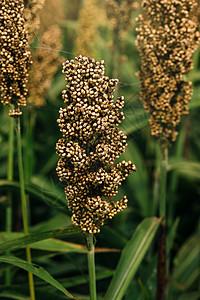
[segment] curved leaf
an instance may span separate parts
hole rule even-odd
[[[0,253],[4,253],[3,252],[15,250],[23,247],[23,246],[47,239],[54,237],[62,236],[71,235],[75,233],[79,233],[80,231],[79,229],[74,227],[70,227],[70,228],[61,229],[40,233],[35,233],[24,236],[18,237],[24,234],[20,233],[8,233],[2,232],[0,233],[1,241],[2,242],[4,241],[2,240],[7,240],[6,242],[2,243],[0,243]],[[12,236],[17,237],[13,241]]]
[[[58,194],[57,190],[51,190],[51,191],[44,189],[41,188],[41,186],[38,186],[34,184],[28,184],[30,185],[25,185],[25,189],[26,193],[32,195],[36,197],[44,202],[46,202],[53,207],[55,207],[62,210],[64,207],[67,214],[69,212],[67,208],[66,201],[64,196],[64,192],[62,195],[60,193]],[[0,182],[0,188],[5,189],[11,188],[16,189],[20,189],[20,185],[19,182],[6,180],[7,179],[1,179]]]
[[[23,300],[29,300],[29,297],[28,296],[20,295],[22,294],[15,292],[17,291],[12,292],[14,291],[5,291],[1,293],[0,294],[0,300],[1,298],[4,299],[8,299],[12,300],[10,299]]]
[[[139,267],[145,255],[148,250],[155,235],[162,219],[160,219],[153,217],[151,218],[147,218],[137,227],[135,232],[130,240],[123,250],[113,278],[105,296],[105,300],[115,299],[120,300],[124,295],[132,279]]]
[[[62,292],[67,296],[72,299],[76,299],[56,280],[43,268],[39,266],[36,266],[32,264],[13,256],[1,256],[0,259],[1,262],[11,264],[18,267],[30,272],[41,279],[47,282]]]
[[[187,178],[196,179],[196,180],[200,180],[200,163],[195,161],[186,161],[188,160],[182,161],[172,161],[172,159],[168,167],[169,171],[173,170],[177,172],[179,174]]]

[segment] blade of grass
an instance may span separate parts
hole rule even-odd
[[[169,299],[172,299],[173,295],[180,291],[185,294],[190,287],[195,287],[195,281],[198,290],[199,267],[200,255],[200,234],[198,233],[190,237],[182,246],[174,260],[175,266],[172,275],[168,284],[168,291]]]
[[[3,243],[0,244],[0,253],[6,252],[9,249],[11,251],[21,248],[27,245],[28,244],[34,243],[39,241],[55,237],[59,237],[68,235],[68,236],[73,234],[76,233],[81,233],[79,232],[81,231],[74,227],[70,228],[68,228],[55,230],[41,233],[35,233],[31,234]],[[1,238],[5,237],[6,235],[6,233],[0,233]]]
[[[66,213],[67,212],[68,212],[66,205],[66,200],[63,192],[63,195],[60,194],[58,195],[56,191],[54,192],[53,192],[46,190],[42,190],[41,187],[33,184],[28,184],[30,185],[25,185],[25,190],[28,194],[32,195],[54,207],[55,207],[60,210],[64,208]],[[20,184],[17,182],[13,181],[11,182],[7,180],[3,179],[1,180],[0,181],[0,188],[5,189],[11,188],[16,189],[20,189]]]
[[[56,280],[43,268],[39,266],[36,266],[23,260],[13,256],[6,257],[0,256],[0,261],[4,263],[12,264],[13,265],[23,269],[33,274],[43,280],[47,282],[51,285],[55,287],[62,292],[71,299],[75,299],[60,283]]]
[[[5,291],[1,293],[0,294],[0,300],[1,298],[5,299],[9,299],[24,300],[29,300],[29,297],[27,296],[21,295],[20,293],[9,291]]]
[[[124,295],[131,281],[138,269],[144,257],[147,252],[156,233],[161,221],[161,219],[156,218],[147,218],[141,223],[140,223],[132,237],[123,250],[113,278],[110,284],[105,296],[105,300],[116,299],[120,300]]]
[[[183,160],[176,162],[178,161],[172,161],[171,159],[171,161],[168,168],[169,171],[174,170],[179,174],[182,176],[187,177],[185,178],[200,180],[200,164],[199,162]]]

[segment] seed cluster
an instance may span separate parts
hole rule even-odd
[[[143,12],[138,18],[139,27],[138,30],[137,45],[142,57],[142,63],[139,78],[141,82],[141,98],[144,104],[144,108],[150,113],[151,134],[160,137],[164,144],[175,140],[177,135],[176,126],[180,123],[181,115],[188,113],[188,102],[191,98],[192,91],[190,82],[185,81],[184,74],[188,75],[192,67],[192,61],[191,56],[198,46],[199,42],[198,22],[194,12],[197,8],[197,2],[194,0],[153,0],[142,2]]]
[[[29,42],[31,42],[34,40],[36,31],[39,29],[40,23],[40,19],[38,14],[40,10],[41,10],[44,4],[45,0],[24,0],[24,5],[25,7],[24,12],[25,24],[25,28],[28,32],[29,36]]]
[[[22,0],[9,1],[5,0],[1,0],[0,5],[0,79],[1,97],[1,101],[4,105],[8,105],[13,104],[15,109],[9,111],[11,116],[17,116],[21,115],[20,108],[26,105],[27,81],[28,74],[27,70],[29,66],[30,62],[30,51],[27,50],[28,46],[27,33],[24,28],[24,24],[25,22],[23,16],[24,6]]]
[[[28,95],[28,102],[35,107],[39,107],[44,106],[47,93],[53,77],[57,69],[58,65],[60,65],[62,61],[61,57],[58,49],[61,49],[61,30],[56,26],[51,26],[48,31],[44,33],[42,37],[38,48],[36,52],[32,54],[33,59],[33,63],[30,69],[30,77],[28,85],[29,94]]]
[[[94,56],[95,52],[94,47],[94,43],[98,35],[98,28],[97,30],[100,10],[98,7],[98,1],[96,0],[88,0],[83,3],[83,6],[79,14],[77,33],[76,48],[76,53],[79,54],[81,53],[86,56]]]
[[[63,137],[58,142],[56,146],[57,153],[60,157],[57,167],[57,172],[60,180],[66,184],[65,192],[69,208],[73,214],[72,219],[75,225],[79,226],[85,232],[95,233],[99,232],[106,219],[111,218],[118,212],[123,210],[127,205],[127,201],[126,197],[116,203],[110,199],[117,194],[119,185],[131,172],[136,170],[135,166],[130,162],[123,161],[114,166],[114,162],[126,148],[126,137],[118,127],[120,123],[124,118],[124,114],[121,110],[124,104],[123,97],[120,97],[114,102],[113,96],[118,80],[104,76],[105,69],[104,65],[104,61],[98,62],[89,58],[80,56],[74,60],[66,61],[63,65],[63,71],[66,75],[66,90],[63,91],[62,96],[67,108],[60,108],[60,115],[58,122]]]
[[[123,39],[127,30],[133,25],[133,21],[131,18],[133,11],[137,10],[139,6],[138,2],[134,0],[120,0],[122,1],[114,0],[105,0],[105,7],[107,16],[111,27],[113,31],[115,31],[119,32],[121,38]]]

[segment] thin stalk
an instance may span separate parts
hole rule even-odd
[[[167,173],[168,155],[168,150],[166,146],[161,153],[161,158],[160,175],[160,217],[166,217],[166,191],[167,177]]]
[[[23,226],[25,235],[28,235],[28,226],[27,207],[25,191],[25,187],[24,174],[22,156],[22,150],[21,135],[20,118],[16,118],[16,128],[17,142],[18,162],[19,173],[20,185],[21,200],[22,210]],[[33,274],[29,272],[28,271],[29,287],[31,300],[35,300],[34,283],[33,278]],[[30,246],[26,244],[26,252],[27,262],[31,263],[31,255]]]
[[[86,238],[87,242],[88,254],[88,262],[89,276],[90,294],[90,300],[95,300],[97,299],[96,292],[96,283],[95,266],[95,260],[94,256],[95,254],[94,239],[93,234],[88,234]]]
[[[7,179],[10,181],[14,180],[13,179],[13,168],[14,148],[14,120],[11,116],[10,118],[9,133],[9,141],[8,160],[8,166]],[[11,232],[12,230],[12,194],[10,190],[8,190],[7,198],[6,217],[6,232]],[[11,274],[10,269],[7,269],[5,275],[5,282],[8,287],[11,283]],[[9,252],[6,253],[9,254]]]
[[[167,172],[168,154],[168,150],[166,145],[165,149],[161,148],[161,153],[160,174],[160,194],[159,213],[161,218],[162,216],[163,220],[160,229],[158,240],[158,252],[157,273],[157,292],[156,299],[159,300],[164,300],[166,297],[166,198],[167,176]]]
[[[158,207],[159,201],[159,179],[160,161],[160,149],[158,144],[155,150],[157,150],[156,151],[155,169],[154,170],[154,178],[153,195],[153,199],[152,203],[149,207],[149,211],[151,211],[151,215],[154,216],[157,214]]]
[[[24,155],[24,171],[25,183],[28,184],[30,183],[30,179],[33,172],[34,160],[35,157],[34,152],[33,133],[35,125],[36,117],[36,113],[35,109],[27,109],[25,113],[24,112],[25,131],[26,145],[27,145],[26,149],[26,153]]]

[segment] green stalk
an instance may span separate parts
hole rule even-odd
[[[20,185],[21,200],[22,210],[23,226],[25,235],[28,235],[28,226],[27,207],[25,191],[25,187],[24,174],[22,156],[22,150],[21,135],[20,118],[16,118],[16,126],[17,142],[18,162],[19,173]],[[29,287],[31,300],[35,300],[34,283],[33,278],[33,274],[29,272],[28,271]],[[31,255],[30,246],[26,244],[26,250],[27,262],[31,263]]]
[[[152,203],[149,208],[149,211],[151,211],[151,216],[155,216],[157,213],[157,211],[159,203],[159,184],[160,166],[160,149],[159,145],[157,145],[156,150],[156,156],[154,172],[154,178],[153,195],[153,199]]]
[[[28,107],[26,111],[24,114],[25,130],[26,148],[26,152],[24,155],[24,170],[25,184],[29,184],[30,183],[30,179],[33,172],[34,160],[35,155],[34,154],[33,132],[34,130],[36,118],[36,113],[35,109],[28,109]]]
[[[10,181],[14,180],[13,179],[13,168],[14,148],[14,120],[11,116],[10,118],[9,133],[9,141],[8,160],[8,166],[7,179]],[[12,194],[10,190],[8,190],[7,198],[6,217],[6,232],[11,232],[12,230]],[[11,283],[11,274],[10,269],[7,269],[5,275],[5,281],[6,285],[10,285]],[[9,252],[6,253],[9,254]]]
[[[161,158],[160,175],[160,217],[166,217],[166,191],[167,177],[167,173],[168,155],[168,151],[167,146],[162,150],[161,151]]]
[[[96,283],[95,266],[95,260],[94,256],[95,252],[94,242],[93,238],[94,240],[93,234],[88,234],[86,238],[87,242],[88,254],[88,262],[89,276],[90,294],[90,300],[95,300],[97,299],[96,292]]]
[[[163,149],[161,145],[161,153],[160,174],[160,194],[159,213],[163,220],[161,224],[158,240],[158,251],[157,272],[157,289],[156,300],[164,300],[166,296],[166,198],[167,176],[167,172],[168,154],[168,150],[166,145]]]

